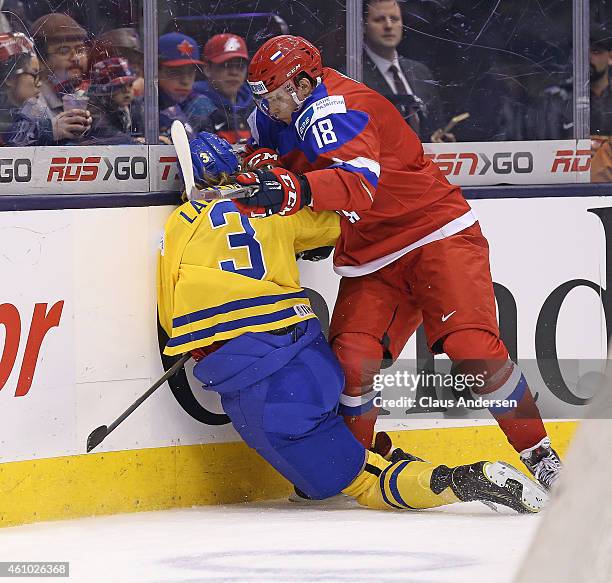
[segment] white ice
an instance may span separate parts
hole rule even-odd
[[[70,579],[28,578],[23,582],[115,583],[280,582],[473,583],[510,583],[528,547],[539,517],[504,513],[498,515],[479,503],[473,503],[420,512],[388,512],[367,510],[341,500],[326,507],[305,506],[285,501],[278,501],[130,514],[36,524],[0,529],[0,561],[70,561]]]

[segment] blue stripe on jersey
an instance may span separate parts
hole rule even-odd
[[[394,466],[389,464],[383,471],[379,477],[379,482],[382,496],[386,504],[394,508],[399,509],[403,509],[402,507],[397,505],[390,501],[386,492],[385,481],[386,475],[390,469]]]
[[[249,326],[278,322],[299,314],[291,307],[273,313],[247,317],[227,322],[222,322],[216,325],[194,332],[187,333],[170,339],[167,344],[167,347],[174,347],[211,337],[218,333],[230,331]]]
[[[225,314],[235,310],[272,304],[283,300],[303,298],[307,299],[307,295],[305,291],[301,291],[288,294],[270,295],[262,296],[231,301],[221,305],[196,311],[173,319],[173,327],[176,328],[189,323],[195,322],[220,314]]]
[[[273,120],[258,109],[256,110],[255,119],[256,131],[251,133],[258,136],[258,145],[261,147],[266,147],[274,149],[283,155],[283,153],[279,147],[280,139],[279,134],[290,127],[282,122]]]
[[[411,462],[409,461],[402,461],[393,472],[390,478],[389,483],[389,488],[391,492],[395,498],[395,500],[405,507],[410,509],[414,509],[403,500],[397,486],[397,482],[399,475],[404,468]]]
[[[345,162],[341,163],[334,164],[329,168],[339,168],[351,172],[361,174],[375,189],[378,183],[378,179],[377,175],[366,167],[358,167],[348,163]]]

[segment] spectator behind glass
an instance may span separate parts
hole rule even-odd
[[[87,88],[85,77],[87,69],[87,33],[77,22],[67,15],[59,13],[45,15],[36,20],[32,25],[33,36],[37,50],[41,53],[43,68],[43,82],[41,92],[41,96],[54,116],[63,111],[62,95],[83,92]],[[76,117],[77,111],[83,128],[81,133],[85,133],[91,124],[91,118],[88,111],[73,109]]]
[[[134,96],[140,96],[144,94],[144,65],[142,45],[138,32],[133,28],[117,28],[105,32],[97,36],[95,43],[99,50],[104,50],[106,53],[105,57],[120,57],[127,60],[130,68],[136,76],[133,85]]]
[[[194,87],[197,92],[203,94],[211,100],[217,108],[211,116],[211,122],[214,132],[231,143],[245,142],[251,137],[247,119],[254,107],[252,94],[246,81],[248,61],[248,53],[245,40],[240,36],[232,34],[218,34],[209,39],[204,48],[204,71],[208,81],[197,82]]]
[[[612,66],[612,33],[601,26],[591,31],[590,65],[591,110],[590,121],[593,156],[591,171],[591,181],[596,182],[612,182],[612,76],[609,71]]]
[[[195,92],[193,88],[196,76],[196,68],[204,64],[200,59],[200,51],[194,39],[181,33],[169,33],[161,36],[158,43],[159,63],[159,92],[160,132],[167,141],[169,136],[171,123],[175,120],[182,121],[186,126],[188,134],[194,135],[202,131],[211,131],[210,117],[215,109],[213,102],[208,98]]]
[[[23,2],[20,0],[0,0],[0,11],[3,11],[0,15],[0,32],[22,32],[28,36],[30,28],[30,22],[26,15],[26,9]]]
[[[591,26],[590,42],[590,133],[594,138],[594,149],[598,149],[597,142],[604,142],[607,136],[612,136],[612,80],[609,69],[612,64],[612,33],[600,25]],[[553,86],[546,89],[538,105],[538,125],[536,139],[573,139],[573,83],[571,78],[563,84]]]
[[[40,99],[40,91],[41,87],[39,61],[34,50],[33,41],[21,33],[10,33],[0,35],[0,112],[0,144],[12,146],[54,145],[73,138],[84,130],[79,117],[71,112],[63,112],[52,119],[51,113]]]
[[[131,69],[126,59],[118,57],[112,57],[93,63],[90,72],[90,84],[87,94],[90,101],[90,109],[93,119],[92,127],[87,136],[87,142],[110,144],[126,144],[139,142],[134,135],[139,133],[139,128],[135,128],[131,108],[134,100],[133,85],[136,75]]]
[[[454,135],[437,132],[435,140],[431,136],[447,121],[443,114],[437,88],[431,72],[424,64],[407,58],[398,54],[397,47],[402,40],[403,32],[403,22],[399,3],[395,0],[364,0],[364,32],[363,83],[391,100],[415,132],[425,141],[455,141]]]

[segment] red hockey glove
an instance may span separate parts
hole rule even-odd
[[[276,151],[268,148],[254,148],[248,145],[246,151],[242,159],[242,168],[246,171],[254,171],[259,169],[264,170],[268,170],[272,168],[280,166],[279,155]]]
[[[310,202],[312,198],[310,187],[304,176],[295,174],[283,168],[273,168],[269,170],[259,170],[238,175],[235,180],[241,185],[258,187],[258,190],[254,196],[248,198],[234,199],[236,205],[241,213],[250,217],[265,217],[273,214],[288,215],[294,214]]]

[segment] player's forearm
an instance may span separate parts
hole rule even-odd
[[[372,206],[375,194],[375,188],[364,178],[358,174],[335,168],[326,169],[307,172],[305,176],[309,183],[312,194],[312,208],[316,211],[331,210],[336,211],[341,210],[354,211],[367,210]]]

